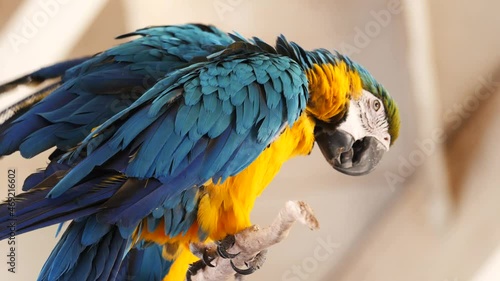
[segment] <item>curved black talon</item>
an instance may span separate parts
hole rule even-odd
[[[235,238],[234,235],[227,235],[223,240],[219,241],[216,242],[217,248],[217,252],[219,256],[225,259],[230,259],[234,258],[239,255],[239,253],[233,254],[227,252],[227,250],[234,246],[235,242]]]
[[[236,280],[243,280],[243,275],[248,275],[253,273],[257,270],[261,268],[261,267],[264,263],[266,259],[267,253],[267,249],[265,249],[258,253],[254,258],[249,261],[245,262],[245,265],[249,268],[245,269],[241,269],[236,267],[231,260],[230,263],[231,266],[236,273],[235,277],[237,277]]]
[[[216,266],[211,263],[214,259],[215,261],[215,257],[211,256],[209,256],[209,254],[206,248],[203,253],[202,259],[205,265],[209,266],[210,267],[214,267]]]
[[[239,274],[242,275],[248,275],[253,273],[259,268],[253,267],[249,267],[246,269],[241,269],[235,266],[232,260],[230,260],[230,264],[234,271]]]
[[[232,259],[236,257],[240,254],[239,252],[234,254],[230,253],[227,252],[227,250],[221,247],[217,247],[217,252],[219,256],[225,259]]]

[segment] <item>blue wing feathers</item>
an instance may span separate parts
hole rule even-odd
[[[102,227],[95,221],[95,217],[91,216],[76,222],[71,223],[61,239],[47,260],[39,276],[39,280],[113,280],[118,271],[128,239],[122,237],[116,227],[105,232],[101,230],[93,234],[92,239],[85,240],[85,235],[90,235],[85,231],[98,229]],[[93,227],[87,228],[89,224]]]
[[[307,78],[298,63],[283,55],[287,42],[281,39],[276,50],[257,38],[250,41],[222,33],[217,28],[198,25],[150,27],[123,36],[141,36],[66,68],[61,86],[31,108],[19,118],[8,123],[0,133],[0,156],[20,149],[24,156],[33,156],[54,146],[59,147],[58,156],[46,170],[32,175],[26,182],[28,204],[20,209],[22,230],[30,230],[71,219],[75,219],[49,258],[40,276],[40,281],[55,278],[62,280],[102,280],[128,278],[135,280],[160,280],[171,266],[158,257],[161,246],[134,247],[126,254],[134,229],[154,231],[163,220],[165,234],[173,236],[187,232],[196,220],[200,191],[208,180],[223,181],[245,169],[280,133],[287,123],[290,127],[303,111],[307,97]],[[145,272],[142,266],[145,262],[156,265],[162,270]],[[0,225],[7,213],[1,205],[0,210]],[[0,239],[7,234],[0,231]],[[200,238],[207,235],[200,231]]]
[[[75,66],[80,64],[89,59],[89,57],[80,58],[66,61],[46,67],[40,69],[30,74],[26,75],[0,86],[0,94],[4,93],[20,85],[26,84],[39,83],[46,81],[46,80],[63,76],[65,72]]]
[[[147,109],[142,109],[135,114],[131,116],[123,126],[119,128],[108,143],[110,147],[116,150],[123,150],[141,133],[154,122],[159,118],[156,116],[149,116]]]
[[[273,86],[268,83],[264,85],[264,91],[266,95],[267,105],[268,106],[270,110],[274,110],[277,106],[280,101],[281,101],[282,97],[280,93],[276,91],[275,90]]]
[[[231,100],[230,98],[231,103],[234,107],[238,107],[241,106],[246,97],[247,91],[247,87],[242,87],[241,89],[231,96]]]
[[[217,104],[221,102],[217,97],[216,95],[204,95],[202,98],[202,103],[205,110],[211,113],[214,112],[217,107]]]
[[[79,246],[81,233],[84,223],[73,223],[70,230],[65,232],[46,262],[47,268],[44,264],[38,280],[56,280],[65,272],[71,269],[71,267],[75,264],[83,249]]]
[[[153,136],[149,138],[145,138],[144,142],[136,145],[141,147],[137,153],[148,155],[151,157],[155,157],[155,161],[151,162],[146,162],[138,160],[130,164],[132,165],[136,165],[145,169],[147,168],[147,172],[146,177],[151,177],[155,172],[155,167],[154,163],[157,163],[157,161],[162,161],[162,159],[159,155],[166,142],[170,137],[173,133],[174,129],[174,122],[173,113],[168,114],[164,118],[160,119],[153,124],[149,130],[156,132]],[[137,159],[143,159],[142,157]]]
[[[154,244],[150,244],[143,247],[138,246],[130,250],[124,259],[116,280],[119,281],[160,281],[168,272],[172,263],[172,262],[162,258],[162,246]]]
[[[196,141],[192,140],[187,136],[185,136],[182,141],[173,153],[172,160],[172,162],[170,170],[173,171],[177,171],[179,167],[183,161],[187,156],[194,146],[196,142]]]
[[[70,188],[75,185],[86,176],[97,166],[101,165],[108,160],[115,154],[109,146],[101,146],[94,151],[92,158],[85,158],[53,187],[50,191],[47,196],[49,198],[56,198],[62,194]]]
[[[33,188],[29,192],[19,195],[19,201],[16,207],[16,230],[18,234],[42,227],[58,223],[63,222],[69,219],[73,219],[96,212],[99,208],[99,205],[103,203],[113,195],[124,182],[124,180],[119,178],[114,181],[109,181],[107,176],[90,179],[86,182],[76,186],[66,193],[65,197],[60,197],[53,199],[47,199],[46,196],[50,189],[44,187],[46,183],[50,185],[50,181]],[[7,224],[10,218],[8,210],[6,205],[0,205],[0,224]],[[0,238],[3,239],[8,236],[7,226],[0,231]],[[106,181],[110,182],[104,187],[97,188],[95,187],[101,185]],[[59,177],[56,173],[55,177]]]
[[[30,158],[52,147],[54,143],[56,143],[58,139],[57,135],[55,133],[62,130],[66,127],[69,127],[65,124],[56,124],[47,126],[26,137],[23,141],[19,146],[19,150],[23,152],[24,157]]]
[[[234,107],[231,101],[232,100],[228,100],[230,99],[222,101],[222,112],[226,115],[230,116],[234,110]]]
[[[232,117],[223,109],[222,114],[221,113],[219,118],[212,127],[208,130],[207,135],[209,138],[213,139],[219,137],[227,128],[230,125]],[[223,108],[224,108],[224,103],[222,107]],[[231,105],[229,107],[232,109]]]
[[[32,132],[51,124],[36,114],[40,112],[39,110],[44,110],[48,111],[57,109],[67,103],[71,100],[71,96],[62,96],[53,98],[50,94],[46,99],[39,103],[39,105],[31,109],[16,121],[0,135],[0,155],[7,155],[19,149],[19,146],[24,139]],[[20,154],[23,154],[22,150]]]
[[[173,214],[172,213],[170,209],[166,209],[165,211],[164,209],[165,214],[163,220],[164,218],[164,233],[167,234],[171,233],[172,229]]]
[[[219,119],[223,113],[222,108],[222,104],[220,101],[216,106],[212,112],[212,110],[208,110],[204,107],[203,106],[200,110],[200,116],[204,117],[197,120],[197,130],[198,134],[203,135],[207,133],[214,125]]]
[[[176,117],[175,128],[175,132],[181,135],[186,135],[190,131],[191,131],[197,120],[201,116],[199,115],[201,108],[200,102],[190,106],[186,105],[184,106],[180,106]]]
[[[81,240],[82,245],[87,246],[97,243],[106,233],[108,233],[111,227],[110,225],[106,224],[99,223],[96,219],[95,216],[91,216],[86,220],[85,225],[83,230],[83,234]]]
[[[199,81],[197,80],[191,80],[185,84],[184,89],[185,90],[184,99],[185,104],[189,106],[194,105],[200,102],[201,99],[203,94],[200,87],[199,86]]]

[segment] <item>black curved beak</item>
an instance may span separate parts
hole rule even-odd
[[[368,174],[375,168],[381,159],[386,149],[383,144],[373,137],[365,137],[356,141],[352,135],[342,130],[333,130],[319,126],[315,130],[315,138],[325,158],[336,170],[348,175],[356,176]]]

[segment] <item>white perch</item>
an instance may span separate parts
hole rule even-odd
[[[258,253],[265,251],[271,246],[280,242],[287,237],[292,225],[297,221],[307,226],[312,230],[319,229],[319,223],[313,213],[311,208],[304,202],[300,201],[288,201],[279,213],[276,219],[268,227],[262,228],[256,225],[250,227],[236,234],[235,235],[236,244],[227,251],[231,253],[241,253],[232,260],[235,266],[244,269],[248,267],[244,264],[251,262]],[[211,267],[207,266],[191,277],[191,281],[215,281],[226,280],[234,276],[235,272],[230,264],[230,260],[218,257],[211,262],[216,267]],[[216,245],[212,243],[208,245],[198,244],[192,244],[192,251],[200,254],[206,247],[214,249]]]

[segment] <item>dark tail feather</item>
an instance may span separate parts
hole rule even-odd
[[[0,132],[5,131],[11,124],[13,120],[15,120],[29,110],[34,105],[43,99],[59,86],[60,86],[60,82],[57,82],[46,87],[32,94],[20,101],[16,103],[1,111],[0,112]]]
[[[0,140],[6,137],[3,134],[11,127],[15,119],[16,120],[53,92],[61,85],[61,81],[57,81],[43,88],[3,110],[0,113]],[[37,85],[47,80],[63,76],[67,70],[89,59],[88,57],[66,61],[47,67],[41,69],[32,73],[0,86],[0,95],[7,93],[10,90],[20,85]],[[14,135],[21,134],[19,138],[23,139],[31,132],[35,129],[46,125],[41,118],[33,118],[30,125],[26,125],[21,128],[19,132],[14,132]],[[12,153],[19,148],[19,140],[15,138],[7,142],[3,141],[0,151],[0,156]],[[65,100],[60,103],[53,106],[61,106],[69,101]],[[12,136],[8,138],[14,138]]]
[[[0,95],[20,85],[37,85],[47,80],[59,77],[64,75],[65,71],[89,59],[91,57],[85,57],[83,58],[75,59],[62,62],[46,67],[40,69],[32,73],[21,77],[0,86]]]
[[[121,265],[116,281],[161,281],[168,273],[173,262],[168,260],[164,259],[162,254],[163,246],[154,243],[153,243],[140,247],[138,246],[130,250],[124,259]]]
[[[47,280],[70,281],[74,281],[115,280],[119,270],[126,249],[130,239],[121,235],[118,227],[107,224],[99,223],[94,216],[90,216],[73,221],[65,232],[47,260],[39,276],[38,280],[43,281]]]
[[[9,201],[0,204],[0,240],[8,238],[10,235],[9,225],[14,219],[16,223],[16,233],[20,234],[51,225],[89,215],[96,212],[100,205],[111,197],[123,184],[126,180],[125,177],[115,172],[110,174],[108,171],[97,171],[96,176],[89,177],[69,190],[62,196],[55,198],[47,198],[47,194],[66,172],[65,170],[57,170],[66,167],[59,164],[51,163],[45,172],[41,172],[34,174],[27,179],[28,184],[23,187],[30,190],[15,197],[15,209],[9,208]],[[37,185],[31,188],[31,184]],[[47,172],[48,175],[42,175]],[[42,180],[44,176],[48,177]]]
[[[62,173],[70,169],[71,168],[68,164],[58,163],[59,157],[65,152],[60,150],[56,150],[48,157],[51,161],[47,167],[43,170],[39,170],[39,171],[28,176],[25,180],[23,184],[22,190],[27,191],[37,186],[45,180],[52,176],[57,172],[62,176]],[[50,184],[46,182],[45,185],[47,186]],[[57,177],[53,179],[59,179]]]

